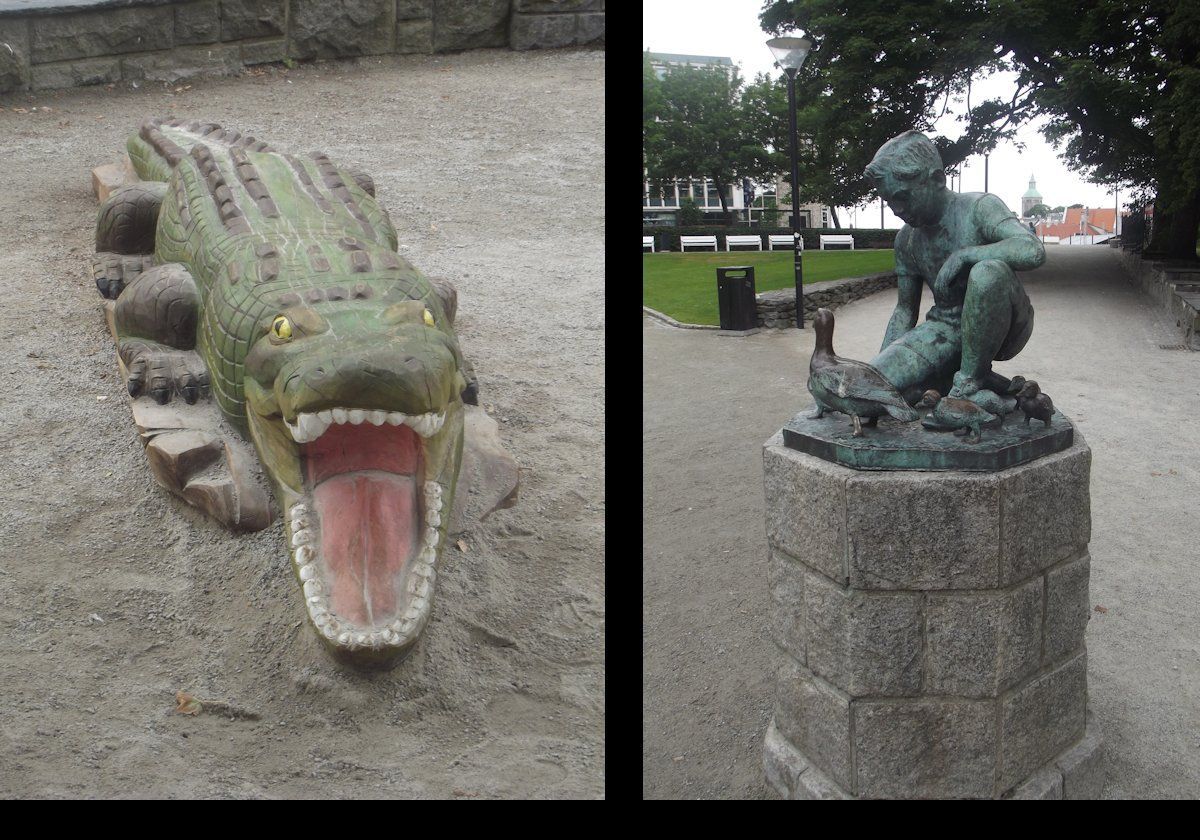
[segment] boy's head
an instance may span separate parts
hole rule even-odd
[[[879,193],[888,203],[893,212],[907,224],[921,226],[936,222],[940,216],[945,188],[945,173],[939,153],[933,143],[919,131],[907,131],[889,140],[877,152],[865,171],[875,184]]]

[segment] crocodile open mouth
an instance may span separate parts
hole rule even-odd
[[[290,545],[305,596],[306,607],[316,629],[331,642],[350,649],[404,646],[416,638],[428,617],[440,534],[443,488],[436,480],[426,480],[427,441],[441,430],[446,415],[435,413],[417,415],[361,409],[337,408],[298,415],[295,422],[283,421],[300,453],[303,499],[291,506],[287,514]]]

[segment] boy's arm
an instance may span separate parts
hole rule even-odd
[[[952,253],[947,259],[939,272],[936,284],[944,290],[958,278],[965,279],[970,267],[979,262],[990,259],[1001,260],[1015,270],[1026,270],[1038,267],[1045,261],[1045,250],[1040,240],[1019,221],[998,197],[987,194],[976,203],[973,212],[973,222],[988,244],[964,247]]]
[[[886,329],[881,351],[916,326],[924,279],[916,273],[906,259],[910,229],[906,226],[897,234],[895,245],[895,265],[898,283],[898,297],[897,304]]]

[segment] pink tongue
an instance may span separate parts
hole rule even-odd
[[[414,552],[417,526],[415,483],[412,477],[379,472],[353,472],[330,477],[313,489],[313,501],[320,520],[321,551],[327,573],[326,580],[332,585],[331,608],[336,614],[361,627],[385,624],[398,616],[400,603],[400,581],[405,562]]]

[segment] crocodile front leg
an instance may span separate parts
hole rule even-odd
[[[103,202],[98,216],[96,236],[96,253],[93,259],[93,274],[99,292],[107,299],[116,300],[125,288],[131,285],[140,273],[153,265],[157,221],[167,184],[155,182],[140,182],[116,190]]]
[[[190,405],[209,389],[209,374],[195,347],[195,337],[200,299],[194,280],[184,266],[172,263],[154,267],[140,274],[116,302],[114,314],[119,352],[128,372],[127,388],[134,398],[146,392],[160,404],[165,404],[177,393]]]

